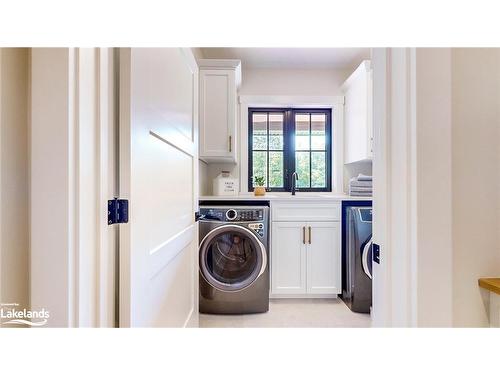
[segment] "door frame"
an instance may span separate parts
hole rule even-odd
[[[374,48],[372,52],[373,74],[373,97],[374,155],[373,159],[374,191],[373,203],[374,213],[373,241],[380,245],[380,264],[374,263],[373,302],[373,326],[452,326],[452,294],[451,175],[451,49],[401,48]]]
[[[30,228],[31,244],[30,277],[31,287],[30,294],[32,309],[47,308],[51,314],[47,325],[54,327],[115,327],[115,288],[114,281],[116,244],[113,239],[117,228],[107,224],[107,199],[112,199],[115,186],[113,154],[113,139],[115,130],[114,105],[115,86],[113,82],[114,70],[113,48],[38,48],[31,51],[31,93],[30,146]],[[47,220],[48,211],[52,213],[53,221]],[[50,233],[59,233],[56,238]],[[47,190],[54,193],[47,196]]]

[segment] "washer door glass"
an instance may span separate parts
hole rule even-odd
[[[253,283],[261,273],[266,264],[266,255],[262,245],[251,231],[243,227],[232,225],[224,225],[213,230],[206,236],[201,245],[200,252],[200,270],[204,278],[214,287],[226,291],[235,291],[243,289],[247,287]]]

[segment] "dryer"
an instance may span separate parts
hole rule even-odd
[[[200,313],[223,314],[241,314],[266,312],[269,308],[269,206],[200,206],[199,227],[199,309]]]
[[[345,213],[343,224],[344,228],[343,249],[343,282],[342,299],[353,312],[369,313],[372,302],[372,211],[371,202],[364,202],[363,206],[359,202],[355,202],[353,207],[347,204],[342,208]]]

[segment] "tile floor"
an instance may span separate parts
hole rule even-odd
[[[200,328],[298,328],[347,328],[351,327],[364,328],[371,326],[370,314],[361,314],[352,312],[340,299],[276,299],[270,301],[270,307],[268,313],[241,315],[220,315],[200,314],[199,321]]]

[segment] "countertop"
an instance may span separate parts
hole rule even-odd
[[[295,196],[292,196],[291,193],[268,193],[264,196],[255,196],[251,193],[231,196],[200,196],[198,200],[252,200],[275,201],[280,201],[287,200],[285,201],[302,200],[319,200],[323,201],[328,200],[336,200],[340,201],[349,200],[357,200],[366,201],[372,200],[372,197],[367,197],[351,196],[339,193],[324,193],[302,192],[297,192]]]
[[[480,278],[478,281],[480,287],[481,287],[495,293],[500,295],[500,278]]]

